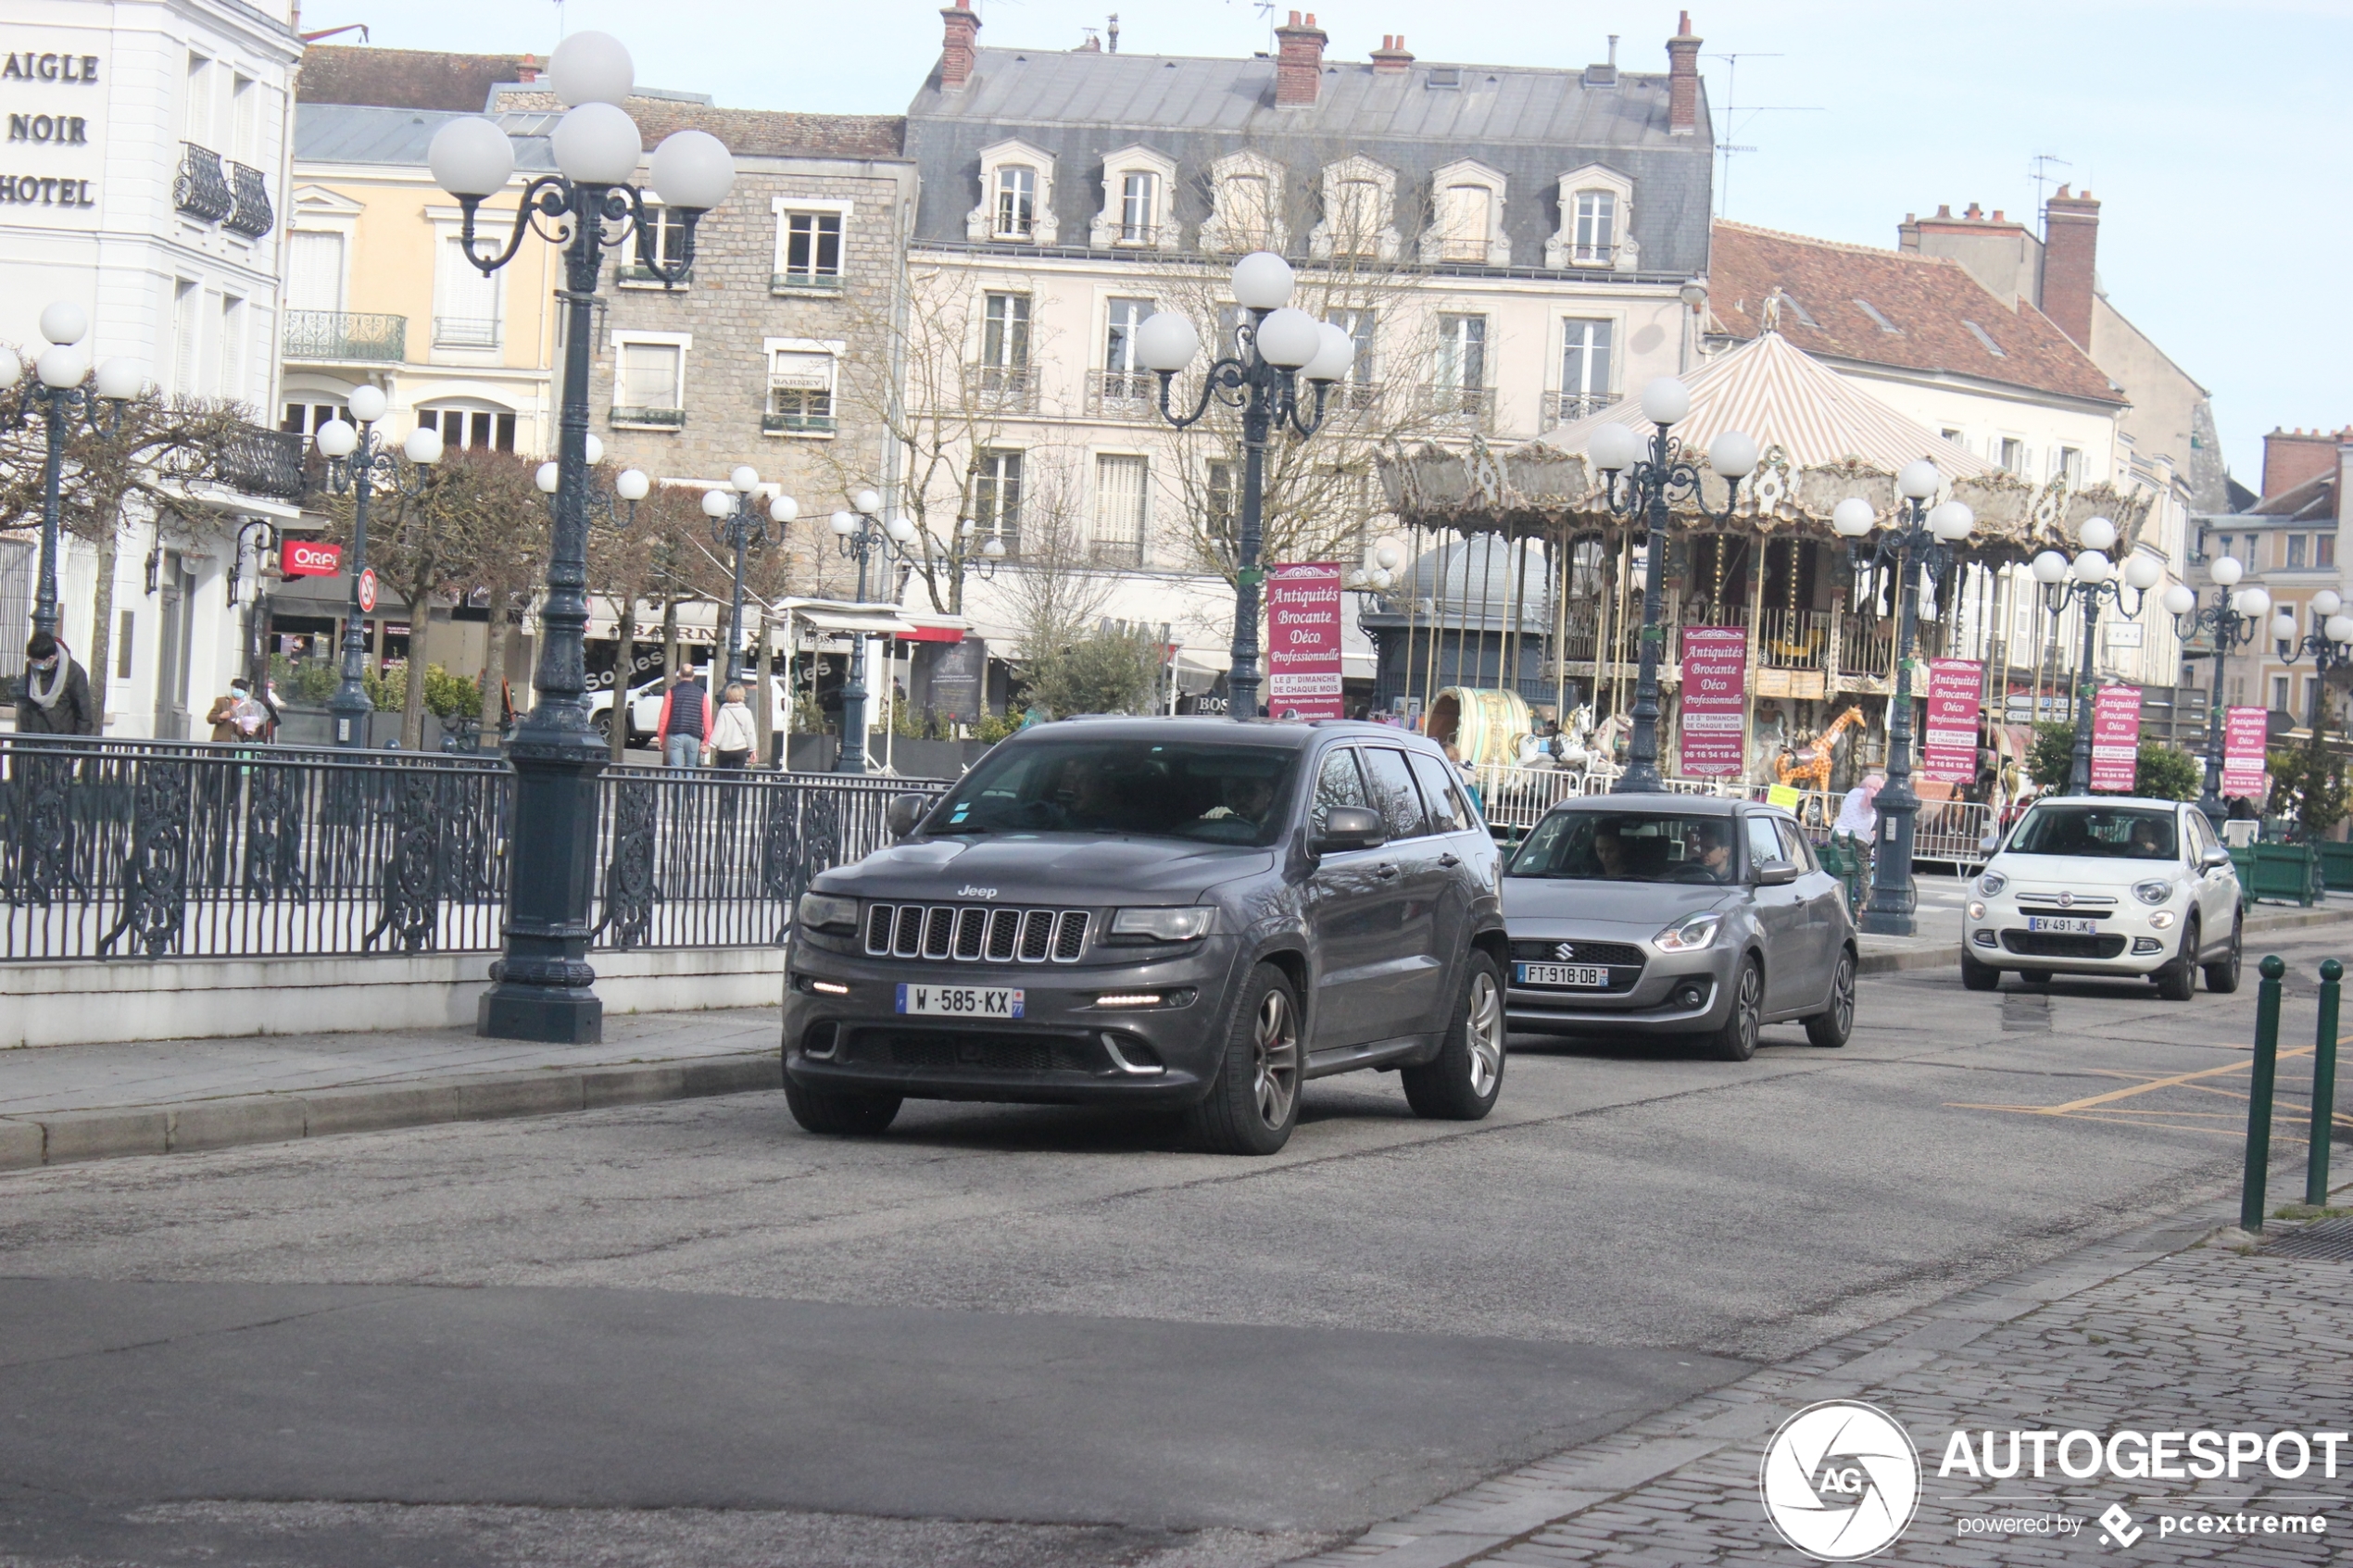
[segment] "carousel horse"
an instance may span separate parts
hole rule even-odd
[[[1776,781],[1781,784],[1824,792],[1829,788],[1834,751],[1845,728],[1862,723],[1865,718],[1859,707],[1851,707],[1843,710],[1807,745],[1793,751],[1785,751],[1775,762]]]

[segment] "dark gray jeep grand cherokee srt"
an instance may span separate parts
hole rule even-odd
[[[1225,1152],[1271,1154],[1293,1130],[1302,1080],[1359,1068],[1398,1069],[1412,1107],[1426,1117],[1479,1119],[1496,1101],[1504,1064],[1503,967],[1508,951],[1499,899],[1499,854],[1439,749],[1423,738],[1372,724],[1101,718],[1041,725],[999,745],[939,801],[902,797],[892,807],[899,844],[817,877],[796,911],[784,1005],[784,1071],[790,1110],[812,1133],[875,1133],[890,1123],[904,1098],[1186,1108],[1206,1143]]]

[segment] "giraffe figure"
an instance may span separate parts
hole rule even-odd
[[[1776,778],[1780,784],[1821,791],[1828,790],[1833,753],[1843,729],[1864,722],[1860,707],[1850,707],[1840,713],[1801,753],[1784,752],[1775,762]]]

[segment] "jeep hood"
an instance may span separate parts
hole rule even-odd
[[[853,866],[834,869],[814,880],[816,891],[865,897],[1001,903],[1100,905],[1140,900],[1189,904],[1217,884],[1274,870],[1273,849],[1085,834],[1006,834],[975,838],[939,837],[906,842],[874,852]]]

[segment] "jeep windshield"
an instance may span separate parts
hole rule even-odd
[[[973,769],[927,820],[926,832],[945,835],[1053,833],[1100,833],[1261,847],[1273,843],[1284,824],[1299,753],[1291,748],[1111,738],[1073,739],[1068,741],[1035,741],[997,748]]]
[[[2178,858],[2175,814],[2167,809],[2051,803],[2034,808],[2020,825],[2007,849],[2015,854],[2169,861]]]

